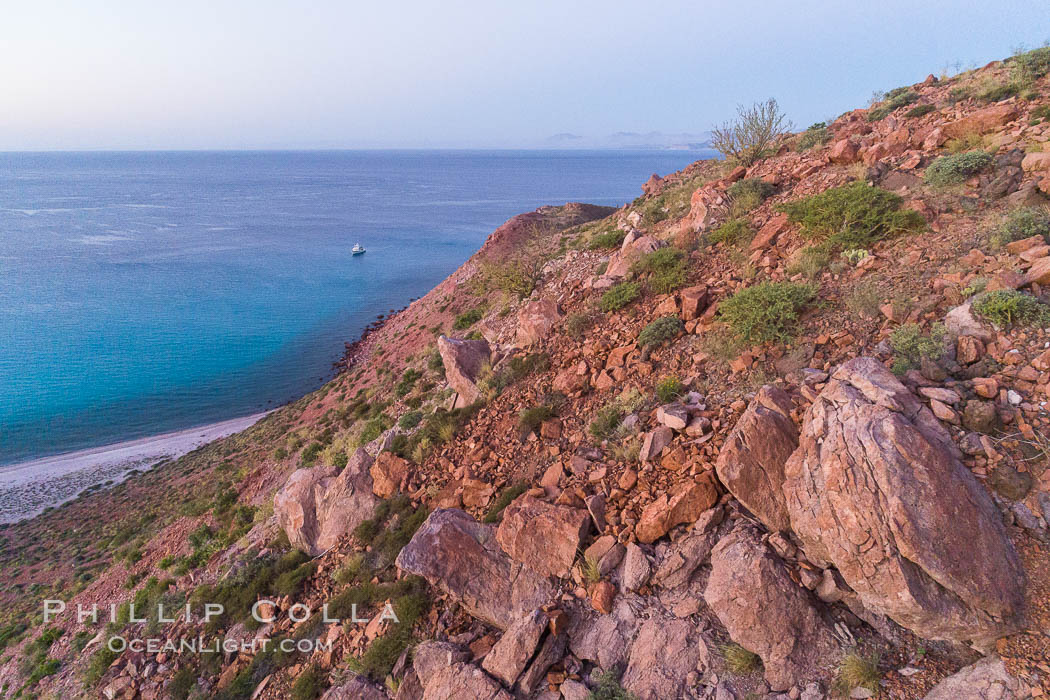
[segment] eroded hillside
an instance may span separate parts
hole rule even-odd
[[[641,197],[619,210],[576,204],[545,208],[509,220],[460,270],[354,345],[338,378],[247,431],[3,531],[3,696],[325,698],[690,697],[1038,697],[1050,691],[1050,415],[1050,310],[1044,288],[1050,283],[1050,49],[1041,49],[972,71],[890,91],[881,102],[791,136],[750,167],[709,160],[646,183]],[[233,640],[246,646],[211,654],[106,649],[113,634],[131,638]],[[43,598],[82,604],[124,602],[114,622],[80,625],[72,614],[42,624]],[[156,603],[193,610],[190,621],[160,622]],[[280,649],[283,640],[325,643],[307,651]],[[205,603],[222,603],[223,615],[203,621]],[[301,623],[291,617],[296,603],[315,612]],[[153,619],[131,622],[131,602]]]

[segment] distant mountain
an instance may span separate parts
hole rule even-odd
[[[591,137],[565,132],[552,135],[545,140],[544,145],[553,147],[588,148],[597,149],[655,149],[702,150],[710,148],[710,132],[690,133],[668,133],[653,131],[645,133],[625,131],[621,131],[603,136]]]

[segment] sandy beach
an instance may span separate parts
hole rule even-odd
[[[0,523],[16,522],[74,498],[86,488],[109,481],[118,482],[132,470],[148,469],[164,459],[176,458],[214,440],[242,431],[261,419],[266,413],[252,415],[170,433],[44,458],[0,468]]]

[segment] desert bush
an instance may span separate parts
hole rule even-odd
[[[661,403],[668,403],[678,398],[684,394],[685,388],[681,381],[676,377],[670,376],[664,378],[656,385],[655,392],[658,399]]]
[[[588,248],[593,250],[617,248],[621,246],[626,236],[626,231],[616,229],[596,234],[589,239]]]
[[[1050,209],[1039,207],[1019,207],[1008,212],[990,236],[990,242],[994,248],[1002,247],[1008,243],[1038,235],[1046,237],[1050,234]]]
[[[542,264],[542,259],[538,256],[523,256],[518,258],[509,260],[499,263],[484,263],[480,266],[478,288],[479,293],[493,289],[497,289],[507,294],[523,299],[527,297],[532,293],[539,281]]]
[[[927,167],[924,176],[924,181],[928,184],[935,187],[943,187],[960,183],[990,167],[993,162],[992,156],[983,150],[974,150],[966,152],[943,156],[936,160]]]
[[[313,700],[319,697],[324,688],[327,677],[316,665],[311,665],[302,671],[293,685],[291,691],[291,696],[292,700]]]
[[[552,418],[557,414],[551,405],[545,403],[522,410],[519,415],[519,430],[522,434],[526,435],[538,429],[543,422]]]
[[[926,224],[921,215],[913,210],[900,208],[903,201],[900,196],[882,189],[869,186],[862,182],[855,182],[797,201],[781,205],[779,210],[787,212],[790,222],[802,224],[802,235],[825,243],[832,249],[866,248],[878,240],[903,232],[921,230]]]
[[[417,410],[413,410],[402,415],[398,422],[398,426],[403,429],[411,429],[416,427],[422,421],[423,415],[421,411]]]
[[[573,312],[568,315],[565,320],[565,328],[568,335],[574,338],[581,338],[593,324],[593,318],[590,313],[578,312]]]
[[[664,294],[669,293],[683,286],[686,280],[686,256],[682,251],[672,247],[665,247],[652,252],[637,261],[632,267],[632,271],[637,275],[645,276],[648,286],[657,293]]]
[[[720,646],[720,651],[726,663],[727,670],[734,675],[746,675],[756,670],[760,666],[761,661],[758,655],[735,643],[731,643]]]
[[[1032,110],[1030,124],[1034,125],[1046,120],[1050,120],[1050,105],[1042,105]]]
[[[825,122],[819,122],[810,126],[800,137],[798,143],[798,150],[801,151],[820,146],[828,142],[831,138]]]
[[[640,285],[635,282],[622,282],[607,290],[602,296],[599,305],[602,311],[609,312],[621,309],[625,307],[639,297],[640,293]]]
[[[878,105],[869,110],[867,117],[868,122],[878,121],[884,118],[897,109],[917,101],[919,95],[907,87],[901,87],[890,91]]]
[[[483,519],[484,523],[496,523],[499,519],[501,514],[506,507],[517,498],[528,490],[529,486],[526,482],[518,482],[503,489],[501,493],[492,504]]]
[[[864,688],[871,691],[877,691],[880,678],[878,667],[879,659],[876,654],[865,656],[855,652],[851,652],[843,657],[840,663],[836,680],[834,684],[834,691],[843,694],[848,694],[857,688]]]
[[[1011,82],[999,83],[990,85],[983,90],[977,95],[978,99],[984,102],[999,102],[1020,93],[1020,85]]]
[[[659,345],[677,336],[681,331],[683,327],[682,321],[676,316],[663,316],[651,322],[643,328],[639,335],[638,340],[639,345],[643,347]]]
[[[770,154],[779,140],[790,132],[791,125],[775,100],[771,98],[765,102],[756,103],[749,108],[739,106],[737,120],[728,121],[712,130],[711,146],[728,159],[745,166],[749,166]]]
[[[734,210],[739,213],[745,213],[757,207],[775,191],[773,185],[760,178],[745,178],[734,183],[727,188],[727,193],[732,200]]]
[[[475,308],[458,315],[455,319],[453,325],[453,330],[464,330],[469,328],[482,318],[484,312],[479,308]]]
[[[974,301],[972,305],[973,312],[978,316],[1002,328],[1018,325],[1050,325],[1050,307],[1031,295],[1014,290],[1004,289],[981,293]]]
[[[748,220],[741,218],[731,218],[726,221],[709,235],[709,241],[713,244],[721,242],[731,246],[747,240],[751,237],[752,232]]]
[[[407,368],[399,381],[395,386],[395,393],[398,397],[402,397],[408,394],[412,389],[417,380],[422,377],[422,372],[413,368]],[[478,318],[480,318],[480,309],[479,312]]]
[[[726,322],[733,333],[743,340],[750,342],[784,341],[792,337],[796,329],[800,313],[816,296],[816,289],[813,285],[766,281],[741,290],[721,303],[718,315]]]
[[[637,696],[629,692],[621,685],[618,674],[615,670],[608,670],[601,673],[597,676],[596,684],[585,700],[637,700]]]
[[[936,106],[928,103],[919,105],[906,112],[904,115],[907,118],[917,118],[936,111]]]
[[[924,333],[918,324],[908,323],[900,326],[890,334],[890,344],[897,356],[892,367],[895,374],[902,374],[909,369],[920,367],[923,359],[938,359],[943,351],[943,341],[946,333],[942,324],[933,325],[929,333]]]
[[[1025,87],[1050,72],[1050,47],[1045,46],[1031,51],[1019,53],[1010,59],[1011,74],[1012,80]]]

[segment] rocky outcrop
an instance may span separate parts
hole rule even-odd
[[[783,493],[784,466],[798,444],[798,431],[790,416],[792,407],[791,399],[784,390],[768,385],[761,388],[755,398],[740,418],[722,448],[716,463],[716,471],[723,485],[773,532],[788,530],[790,523]]]
[[[703,597],[723,623],[734,641],[762,658],[766,680],[774,690],[786,690],[812,674],[814,669],[829,661],[836,644],[830,625],[824,620],[811,596],[791,579],[782,561],[761,541],[756,530],[743,526],[736,529],[718,542],[711,554],[711,572]]]
[[[1017,628],[1023,597],[1024,574],[998,514],[987,493],[961,463],[956,448],[934,415],[874,358],[858,358],[841,365],[804,416],[799,447],[786,464],[784,488],[791,524],[811,561],[825,567],[834,566],[867,608],[883,614],[926,638],[947,639],[985,644]]]
[[[369,681],[363,676],[354,676],[347,683],[332,687],[325,692],[320,700],[389,700],[386,692]]]
[[[621,680],[622,685],[640,700],[660,700],[683,697],[687,686],[687,675],[696,671],[699,655],[695,625],[685,620],[653,618],[643,623],[631,648],[628,664]]]
[[[707,471],[695,480],[691,480],[679,485],[672,495],[664,494],[647,506],[643,511],[635,530],[638,540],[644,543],[650,543],[666,534],[674,527],[680,524],[694,522],[705,511],[718,503],[718,492],[713,475]]]
[[[532,610],[544,606],[553,596],[554,590],[549,580],[513,560],[497,545],[494,526],[479,523],[466,513],[457,509],[439,509],[432,513],[397,557],[396,564],[401,570],[424,577],[432,584],[444,590],[474,616],[502,629]]]
[[[481,667],[508,687],[513,687],[535,653],[549,620],[546,614],[539,610],[534,610],[512,624],[484,658]]]
[[[653,237],[645,235],[629,235],[625,239],[620,250],[615,252],[611,257],[604,275],[609,278],[620,278],[626,275],[630,270],[632,265],[646,255],[660,248],[662,243]]]
[[[430,678],[424,689],[423,700],[461,700],[468,697],[477,700],[512,700],[512,696],[501,688],[499,683],[472,664],[460,662],[437,670]]]
[[[527,496],[514,500],[504,511],[502,520],[496,533],[496,539],[505,552],[514,560],[545,576],[568,577],[582,541],[590,529],[591,518],[586,510],[569,506],[553,504]]]
[[[344,469],[337,474],[335,467],[322,466],[298,470],[292,473],[285,484],[275,495],[274,512],[281,527],[287,535],[292,546],[315,557],[335,545],[341,537],[355,528],[363,521],[371,517],[377,500],[373,494],[372,481],[369,471],[373,459],[360,448],[350,459]]]
[[[925,696],[924,700],[1011,700],[1029,697],[1029,692],[1019,681],[1008,673],[1002,660],[994,656],[990,656],[962,669],[942,681]]]
[[[445,376],[449,384],[458,395],[457,405],[469,405],[481,399],[481,393],[476,384],[481,369],[491,361],[491,348],[486,340],[461,340],[439,336],[437,346],[443,362]]]
[[[527,303],[519,312],[515,342],[518,346],[523,348],[531,346],[545,338],[551,331],[561,316],[557,303],[549,299],[542,299]]]
[[[436,672],[441,669],[462,662],[469,661],[470,654],[455,644],[448,642],[429,640],[422,642],[413,649],[412,660],[412,666],[422,686],[426,687]]]

